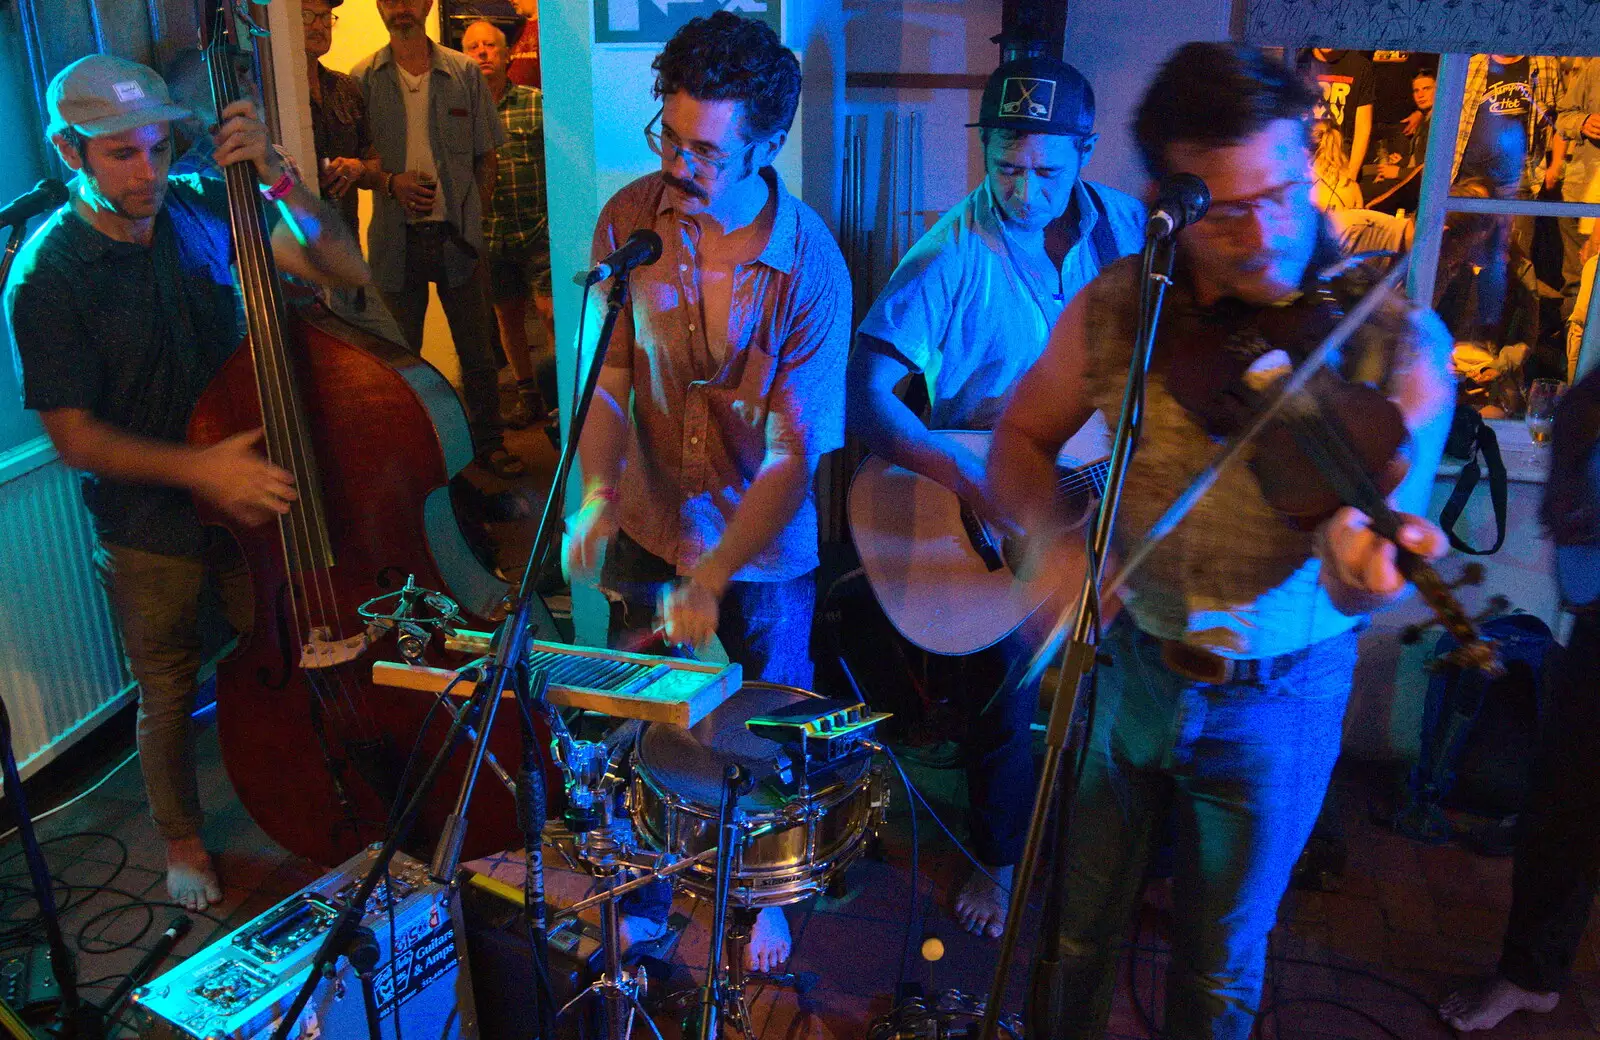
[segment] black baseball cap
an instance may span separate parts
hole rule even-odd
[[[1046,57],[1025,57],[1004,63],[991,74],[985,87],[978,121],[967,126],[1018,131],[1022,133],[1086,136],[1093,133],[1095,105],[1092,87],[1082,74],[1066,62]]]

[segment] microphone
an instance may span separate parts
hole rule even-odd
[[[69,191],[59,179],[48,178],[39,180],[36,186],[0,209],[0,227],[22,224],[37,215],[60,206],[69,199]]]
[[[663,247],[662,239],[656,232],[646,229],[634,230],[623,244],[589,272],[586,278],[586,285],[592,285],[612,277],[626,273],[636,267],[651,265],[659,260]]]
[[[1146,225],[1146,235],[1158,238],[1166,238],[1203,217],[1209,208],[1211,200],[1210,192],[1203,180],[1193,174],[1181,173],[1164,178],[1160,183],[1157,197]]]

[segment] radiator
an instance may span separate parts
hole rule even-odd
[[[106,600],[95,576],[92,559],[95,542],[91,522],[81,498],[76,473],[58,460],[44,437],[0,455],[0,687],[13,726],[13,747],[25,777],[36,771],[133,696]]]

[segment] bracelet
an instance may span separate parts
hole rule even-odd
[[[612,485],[598,487],[585,494],[582,505],[586,506],[593,501],[603,501],[609,504],[617,502],[619,498],[618,489]]]
[[[392,190],[392,186],[395,176],[394,172],[386,173],[386,179],[384,187],[384,193],[387,197],[394,198]]]
[[[270,186],[262,186],[260,190],[263,197],[268,201],[278,201],[287,196],[293,189],[296,182],[290,172],[286,169],[275,183]]]

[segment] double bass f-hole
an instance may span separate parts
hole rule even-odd
[[[282,690],[287,686],[292,674],[298,654],[299,639],[294,631],[289,611],[290,583],[281,583],[273,599],[272,622],[281,661],[277,677],[273,677],[264,666],[257,670],[257,680],[265,689]]]

